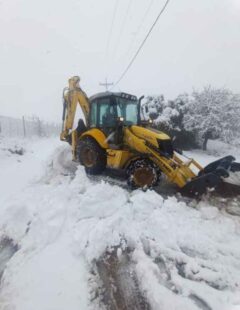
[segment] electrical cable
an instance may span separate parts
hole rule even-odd
[[[125,28],[128,15],[129,15],[131,5],[133,1],[134,0],[129,0],[125,15],[122,21],[121,27],[120,30],[117,41],[116,40],[116,45],[114,50],[113,57],[114,58],[116,54],[117,48],[120,44],[124,28]]]
[[[130,68],[141,50],[146,42],[151,33],[153,29],[157,23],[160,17],[163,13],[165,10],[167,6],[170,1],[171,0],[167,0],[162,8],[154,22],[150,28],[147,34],[142,42],[134,55],[126,68],[123,72],[120,77],[117,81],[113,86],[112,88],[116,86],[123,78],[126,74]]]
[[[108,56],[108,52],[111,39],[112,35],[112,34],[114,23],[116,16],[118,5],[119,4],[119,0],[116,0],[115,3],[114,9],[113,16],[110,27],[108,38],[107,42],[105,55],[106,57]]]
[[[139,24],[134,36],[133,40],[131,40],[129,47],[125,55],[125,57],[129,55],[130,52],[136,41],[136,39],[138,35],[138,34],[142,28],[143,25],[149,13],[152,6],[154,0],[151,0],[151,1],[146,10],[142,18],[140,23]]]

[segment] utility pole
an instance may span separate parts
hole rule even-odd
[[[108,91],[108,87],[113,85],[113,83],[109,83],[107,80],[107,78],[105,78],[105,83],[99,83],[100,86],[104,86],[106,89],[106,91]]]

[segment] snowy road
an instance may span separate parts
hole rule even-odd
[[[46,140],[18,142],[19,147],[26,149],[24,155],[11,154],[7,148],[14,148],[14,141],[1,140],[0,147],[1,188],[0,209],[0,238],[8,237],[16,243],[19,249],[9,258],[1,280],[0,303],[0,310],[37,310],[134,309],[131,303],[140,303],[135,309],[178,310],[197,309],[210,310],[240,310],[240,218],[227,213],[224,208],[202,202],[194,202],[189,206],[173,197],[165,199],[153,191],[144,192],[140,191],[129,192],[122,188],[103,182],[97,182],[88,178],[82,167],[76,167],[71,161],[69,148],[56,140]],[[213,159],[205,155],[199,154],[206,161]]]

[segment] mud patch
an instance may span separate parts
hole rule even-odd
[[[103,289],[101,293],[102,302],[108,310],[151,310],[150,306],[143,293],[140,289],[136,273],[134,264],[131,257],[132,251],[129,249],[122,250],[120,247],[114,247],[110,250],[105,252],[105,253],[96,263],[97,271],[103,285]]]
[[[7,237],[3,237],[0,241],[0,282],[7,263],[18,249],[18,245],[15,244],[13,240]]]

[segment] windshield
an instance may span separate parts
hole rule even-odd
[[[117,102],[117,113],[118,117],[123,117],[124,119],[124,125],[130,125],[137,124],[138,120],[138,101],[134,101],[123,98],[116,98]]]

